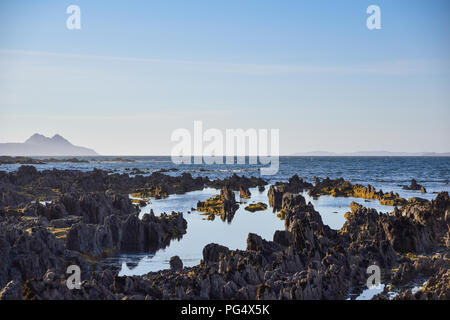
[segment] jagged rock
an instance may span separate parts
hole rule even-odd
[[[448,249],[450,210],[449,193],[440,193],[433,202],[417,198],[404,202],[390,214],[383,214],[353,203],[343,228],[337,232],[323,224],[320,214],[298,193],[308,186],[296,175],[287,183],[276,184],[269,191],[269,199],[278,209],[285,222],[284,230],[276,231],[271,242],[255,234],[248,234],[246,250],[231,250],[215,243],[204,246],[202,263],[185,269],[177,258],[171,259],[171,269],[151,272],[143,276],[118,276],[117,272],[104,268],[91,256],[108,254],[111,249],[123,251],[150,251],[162,247],[185,232],[187,225],[181,213],[163,214],[157,218],[152,212],[138,219],[138,211],[125,195],[132,190],[161,190],[160,194],[185,191],[190,189],[203,187],[205,180],[185,175],[181,177],[167,177],[159,173],[147,177],[112,174],[99,170],[87,173],[64,171],[39,172],[29,168],[22,168],[20,173],[0,173],[0,201],[17,204],[24,199],[35,199],[42,189],[57,188],[58,192],[50,205],[33,204],[19,208],[0,208],[0,296],[17,296],[17,287],[24,287],[20,294],[26,299],[114,299],[118,300],[153,299],[345,299],[351,289],[363,286],[367,279],[367,267],[375,263],[385,272],[398,267],[391,275],[391,282],[401,284],[423,277],[427,278],[427,286],[413,294],[409,291],[400,294],[398,298],[419,299],[448,299],[449,282]],[[313,192],[343,196],[379,197],[380,201],[399,201],[395,194],[376,191],[373,187],[353,186],[342,179],[322,181],[317,179]],[[233,189],[242,185],[247,188],[259,181],[246,178],[233,177],[226,180],[234,186],[224,184],[220,194],[211,200],[220,212],[234,213],[236,203]],[[69,290],[65,284],[65,268],[71,264],[79,265],[82,271],[81,290]],[[442,255],[432,259],[419,255],[421,251],[443,251]]]
[[[308,194],[313,197],[317,197],[321,195],[330,195],[334,197],[351,197],[367,199],[375,199],[379,200],[381,205],[400,206],[407,204],[407,200],[403,199],[398,194],[391,192],[384,194],[382,190],[376,191],[374,187],[370,185],[366,187],[358,184],[352,185],[350,182],[340,178],[332,180],[328,178],[321,180],[316,178],[315,186],[308,191]]]
[[[392,283],[408,281],[418,276],[430,276],[424,291],[401,296],[410,298],[443,299],[448,298],[448,261],[441,257],[429,262],[411,262],[413,258],[404,258],[394,250],[395,244],[391,244],[389,233],[385,231],[385,224],[392,225],[397,233],[396,222],[414,225],[419,223],[413,215],[407,215],[409,208],[397,209],[391,214],[379,214],[376,210],[368,209],[356,204],[351,205],[353,211],[346,215],[347,220],[342,229],[335,231],[324,225],[319,214],[310,203],[306,204],[303,196],[286,193],[284,197],[283,206],[285,221],[285,230],[275,232],[273,241],[267,241],[255,234],[248,234],[246,250],[230,250],[226,247],[216,244],[208,244],[203,250],[203,259],[199,266],[181,269],[174,266],[176,258],[171,259],[172,270],[151,272],[144,276],[123,277],[109,276],[103,281],[97,281],[98,276],[91,276],[91,280],[83,282],[81,291],[75,294],[62,288],[54,295],[39,283],[46,281],[55,282],[49,273],[42,279],[27,283],[24,291],[27,297],[45,298],[68,295],[78,299],[95,285],[96,291],[100,293],[92,296],[113,299],[227,299],[235,298],[250,299],[345,299],[351,288],[365,285],[367,278],[366,270],[369,265],[377,263],[383,270],[392,268],[400,261],[405,261],[394,274],[392,278]],[[423,204],[432,208],[437,216],[445,216],[446,196],[442,194],[436,202]],[[424,229],[432,228],[431,224],[422,224]],[[147,219],[154,219],[150,215]]]
[[[251,193],[248,188],[246,188],[242,186],[241,186],[239,190],[240,192],[240,198],[243,199],[249,199],[251,197]]]
[[[262,243],[263,239],[259,236],[255,234],[251,233],[248,235],[247,242],[247,250],[252,251],[257,251],[262,249]]]
[[[170,260],[170,269],[173,271],[179,271],[183,269],[183,263],[179,256],[172,256]]]
[[[289,238],[290,235],[289,232],[285,231],[277,230],[274,234],[273,241],[278,244],[286,247],[289,246],[289,245],[291,241]]]
[[[290,178],[288,182],[284,187],[286,192],[294,193],[298,193],[302,192],[306,189],[312,188],[313,186],[312,184],[305,181],[296,174]]]
[[[22,288],[22,286],[20,282],[12,280],[0,291],[0,300],[23,300],[22,293],[21,294]]]
[[[216,244],[208,244],[203,250],[203,259],[206,263],[211,262],[218,262],[219,258],[221,254],[224,255],[228,254],[230,250],[227,247]]]
[[[228,187],[226,186],[221,189],[220,195],[220,199],[223,203],[222,207],[223,211],[226,215],[234,215],[235,211],[237,210],[238,206],[235,199],[235,195],[234,192]]]
[[[182,213],[173,213],[169,215],[162,214],[158,219],[153,215],[144,215],[141,221],[136,215],[128,215],[125,219],[121,220],[118,216],[113,215],[106,218],[104,225],[96,225],[81,223],[76,224],[71,227],[67,235],[66,244],[67,249],[95,256],[102,256],[111,254],[117,252],[151,252],[168,245],[171,239],[180,237],[186,232],[187,222],[183,217]]]
[[[269,205],[273,208],[274,212],[279,210],[281,209],[282,201],[283,191],[278,190],[277,188],[272,185],[271,185],[269,189],[268,194]]]
[[[303,179],[299,178],[298,175],[294,175],[289,179],[288,183],[277,183],[274,185],[270,186],[268,193],[269,205],[274,208],[274,212],[279,211],[282,207],[282,201],[284,193],[290,193],[295,194],[300,193],[307,189],[313,188],[313,185],[307,182],[303,181]]]
[[[215,216],[220,216],[223,221],[228,220],[226,221],[231,222],[233,218],[236,211],[239,207],[235,199],[235,195],[233,191],[228,187],[224,186],[221,190],[220,194],[212,197],[204,202],[198,201],[196,210],[200,212],[204,212],[205,214],[209,215],[208,219],[213,220]]]
[[[57,199],[62,195],[69,198],[60,200],[69,211],[71,196],[78,194],[87,196],[91,193],[103,193],[108,189],[117,194],[130,194],[136,192],[146,192],[156,197],[164,197],[169,194],[180,193],[203,189],[210,179],[200,177],[194,178],[188,173],[184,173],[180,176],[175,177],[156,172],[146,176],[139,175],[133,176],[126,174],[111,174],[106,170],[95,169],[87,172],[68,170],[53,170],[37,171],[34,166],[21,166],[17,171],[8,173],[0,172],[0,207],[9,206],[17,206],[24,207],[31,202],[37,199],[53,200]],[[254,179],[251,184],[262,184],[264,180]],[[71,212],[76,211],[78,207],[73,207]],[[69,213],[73,215],[81,215],[76,213]],[[58,213],[52,211],[44,213]],[[240,182],[245,183],[246,178]],[[85,221],[89,223],[94,221]]]
[[[219,189],[226,186],[234,191],[239,191],[240,187],[247,188],[245,189],[261,186],[267,185],[267,182],[261,178],[240,176],[233,174],[231,177],[220,180],[218,179],[213,181],[207,182],[207,185],[214,188]]]

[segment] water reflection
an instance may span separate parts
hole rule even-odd
[[[202,258],[202,250],[208,243],[216,243],[227,246],[231,249],[239,249],[244,250],[246,246],[246,240],[249,233],[255,233],[267,240],[272,240],[275,230],[284,230],[284,221],[280,220],[270,207],[263,211],[249,212],[244,209],[248,204],[260,202],[268,205],[267,188],[261,192],[256,188],[251,188],[251,198],[243,200],[229,224],[221,219],[208,220],[199,212],[191,210],[197,206],[197,201],[204,201],[215,195],[219,194],[220,190],[209,188],[199,191],[195,191],[180,195],[171,195],[165,199],[153,200],[141,210],[140,217],[152,210],[156,216],[164,212],[183,212],[188,223],[187,232],[181,239],[171,241],[167,247],[153,253],[126,255],[106,259],[108,263],[121,269],[120,275],[141,275],[149,272],[169,268],[169,261],[172,256],[177,255],[181,258],[185,266],[193,266],[198,264]],[[340,229],[345,222],[344,214],[349,211],[349,204],[354,201],[368,207],[374,208],[382,212],[390,212],[393,208],[389,206],[381,206],[377,200],[369,200],[354,198],[334,198],[330,196],[322,196],[317,199],[313,198],[302,192],[307,202],[310,201],[321,215],[323,222],[334,229]],[[236,199],[240,199],[238,191],[235,193]]]

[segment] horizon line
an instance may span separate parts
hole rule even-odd
[[[397,155],[394,154],[390,155],[365,155],[361,154],[359,155],[355,153],[346,153],[338,154],[322,155],[292,154],[280,154],[279,157],[434,157],[432,156],[441,157],[450,157],[450,152],[390,152],[393,153],[404,153],[404,155],[399,154]],[[118,158],[125,157],[166,157],[171,158],[171,155],[158,154],[150,155],[152,154],[142,155],[123,154],[111,155],[100,154],[96,155],[0,155],[0,157],[9,157],[13,158],[22,157],[26,158],[28,157],[32,158],[55,157],[93,158],[100,157],[114,157]],[[251,156],[247,155],[243,156],[231,155],[224,155],[216,157],[242,157],[248,158],[252,157],[256,158],[263,157],[278,157],[275,155],[265,155]],[[193,157],[211,158],[216,156],[207,156],[189,155],[184,157],[188,157],[195,158]]]

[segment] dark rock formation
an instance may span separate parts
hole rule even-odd
[[[230,251],[227,247],[212,243],[204,247],[203,252],[203,261],[208,264],[208,263],[213,262],[218,262],[221,255],[223,256],[229,254]]]
[[[152,214],[145,214],[141,220],[135,215],[128,215],[125,219],[121,219],[117,216],[113,215],[106,217],[104,224],[99,225],[80,223],[73,225],[68,232],[66,242],[67,249],[72,250],[93,256],[103,256],[118,252],[153,252],[168,245],[173,238],[179,238],[186,233],[187,223],[182,213],[173,213],[170,215],[163,214],[157,218]]]
[[[300,193],[307,189],[313,188],[313,185],[309,183],[298,177],[298,175],[294,175],[289,179],[288,183],[283,183],[279,182],[274,185],[270,186],[268,193],[269,203],[270,206],[273,207],[274,211],[275,212],[280,210],[282,206],[282,201],[284,193],[290,193],[295,194]]]
[[[249,199],[251,197],[251,193],[248,188],[246,188],[242,186],[241,186],[239,190],[240,192],[240,198],[243,199]]]
[[[392,215],[380,214],[373,210],[354,204],[343,229],[335,231],[324,225],[319,214],[302,196],[286,193],[283,197],[283,208],[286,230],[275,232],[273,241],[267,241],[255,234],[248,234],[246,250],[232,250],[217,244],[208,244],[203,250],[203,259],[199,266],[181,269],[173,258],[171,270],[152,272],[144,276],[118,277],[108,270],[91,273],[89,281],[83,281],[81,290],[68,290],[57,276],[52,280],[47,277],[26,281],[23,291],[25,298],[46,299],[248,299],[343,299],[347,297],[351,289],[363,286],[367,279],[366,269],[369,265],[376,264],[384,270],[394,270],[389,278],[393,286],[405,284],[421,276],[429,277],[426,286],[414,294],[409,291],[401,292],[396,299],[449,299],[448,255],[430,258],[409,254],[403,255],[395,250],[396,244],[390,232],[385,232],[386,224],[396,229],[395,221],[399,219],[402,228],[409,224],[415,227],[420,223],[414,220],[420,218],[425,211],[413,203],[409,209],[397,210]],[[425,205],[438,217],[445,216],[450,204],[447,194],[441,194],[436,200]],[[425,229],[433,228],[433,224],[420,224]],[[398,269],[391,269],[399,263]]]
[[[241,177],[235,174],[234,173],[231,177],[220,180],[218,179],[213,181],[207,182],[207,185],[214,188],[219,189],[225,186],[229,188],[234,191],[238,191],[242,187],[246,189],[261,186],[267,185],[266,181],[260,178],[252,177],[248,178],[244,176]]]
[[[370,185],[366,187],[358,184],[354,185],[342,178],[332,180],[328,178],[321,180],[317,178],[314,187],[309,190],[308,194],[314,197],[318,197],[321,195],[330,195],[334,197],[351,197],[367,199],[375,199],[379,200],[381,205],[400,206],[404,205],[408,202],[397,194],[392,192],[384,193],[382,190],[376,191],[374,187]]]
[[[267,209],[267,205],[265,203],[259,202],[257,203],[251,204],[245,207],[245,210],[252,212],[261,211],[263,211]]]
[[[12,280],[0,291],[0,300],[23,300],[22,293],[22,286],[20,282]]]
[[[233,218],[235,213],[239,207],[235,199],[235,195],[233,191],[228,187],[224,186],[221,190],[220,194],[212,197],[204,202],[198,201],[196,211],[203,212],[210,217],[212,217],[208,219],[213,219],[214,216],[220,216],[223,221],[228,220],[226,221],[231,222]]]
[[[111,215],[117,215],[126,216],[130,214],[138,214],[138,209],[134,206],[129,198],[122,195],[115,194],[93,193],[77,195],[78,194],[67,193],[51,203],[44,205],[37,203],[30,204],[25,209],[26,214],[32,216],[42,216],[46,218],[50,221],[57,219],[62,219],[71,216],[79,216],[83,222],[91,224],[102,224],[105,218]]]
[[[32,201],[41,200],[55,200],[66,194],[79,195],[85,195],[91,193],[104,193],[108,191],[115,194],[126,194],[139,193],[154,197],[164,198],[171,194],[181,194],[189,191],[202,190],[209,179],[198,177],[194,179],[189,173],[184,173],[180,176],[174,177],[155,172],[147,176],[138,175],[131,177],[127,174],[111,174],[107,171],[95,169],[93,171],[85,172],[69,170],[45,170],[40,172],[33,166],[22,166],[16,171],[8,173],[0,171],[0,208],[6,206],[23,208]]]
[[[304,191],[305,189],[309,189],[313,187],[313,185],[312,184],[305,181],[301,178],[300,178],[295,173],[289,180],[287,184],[283,184],[277,183],[278,186],[282,185],[283,187],[284,192],[296,193],[300,193]]]
[[[276,187],[272,185],[271,185],[268,192],[268,196],[269,204],[273,209],[274,213],[275,212],[281,209],[282,199],[284,191],[280,190]]]
[[[412,179],[410,186],[403,186],[402,189],[407,190],[420,190],[422,194],[423,193],[426,193],[426,189],[421,185],[417,184],[417,181],[414,179]]]
[[[54,268],[63,269],[66,265],[75,264],[80,265],[87,274],[92,270],[81,257],[66,250],[64,246],[64,239],[58,237],[45,219],[8,217],[0,219],[0,288],[3,288],[8,282],[13,281],[21,284],[28,279],[42,277],[48,268]]]
[[[173,271],[179,271],[183,269],[183,263],[179,256],[172,256],[170,260],[170,269]]]
[[[324,224],[319,213],[298,193],[306,187],[297,176],[286,183],[270,187],[269,200],[272,206],[277,207],[285,224],[284,230],[275,231],[271,242],[255,234],[248,234],[246,250],[232,250],[218,244],[208,244],[203,250],[203,259],[199,265],[188,268],[183,266],[180,258],[172,257],[170,269],[139,276],[118,276],[116,272],[101,264],[95,256],[109,255],[114,251],[129,252],[154,250],[163,247],[186,231],[186,222],[180,212],[156,217],[151,213],[138,220],[138,210],[124,194],[134,190],[160,190],[167,193],[182,192],[203,187],[207,180],[195,179],[188,175],[169,177],[157,173],[147,177],[110,174],[98,170],[87,173],[68,171],[37,172],[33,167],[22,167],[15,173],[0,172],[0,199],[4,205],[0,208],[0,299],[11,299],[201,299],[346,299],[350,292],[365,285],[367,278],[367,267],[374,264],[379,266],[393,287],[398,287],[400,292],[396,299],[449,299],[449,289],[450,199],[448,193],[439,193],[433,202],[417,198],[401,201],[402,207],[389,214],[382,214],[354,203],[341,230],[333,230]],[[385,201],[400,201],[395,195],[338,180],[316,181],[311,194],[371,197]],[[219,214],[228,219],[234,215],[237,206],[233,188],[224,185],[220,194],[206,201],[198,207],[208,214]],[[80,290],[69,290],[66,285],[66,267],[74,264],[81,267],[82,281]],[[47,194],[54,189],[58,190],[52,203],[44,205],[38,203],[30,204],[30,199],[36,200],[38,194]],[[414,293],[400,286],[423,280],[423,276],[427,281],[426,286]],[[246,179],[236,177],[226,180],[236,186],[251,187],[243,183]],[[376,298],[387,298],[387,291]],[[439,251],[440,255],[426,256]]]
[[[16,157],[4,156],[0,156],[0,164],[43,164],[47,163],[41,160],[35,159],[28,157]]]

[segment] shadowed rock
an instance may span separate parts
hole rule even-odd
[[[173,271],[179,271],[183,269],[183,263],[179,256],[172,256],[170,260],[170,269]]]

